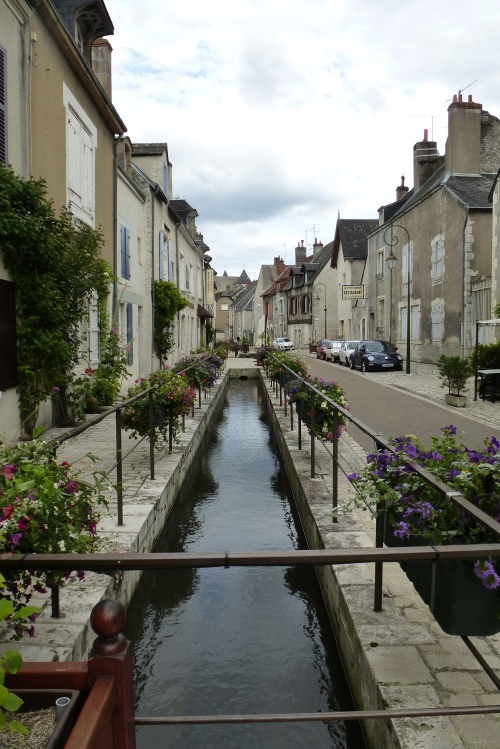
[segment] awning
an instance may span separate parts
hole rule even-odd
[[[202,306],[202,305],[198,304],[197,312],[197,316],[201,318],[212,318],[215,316]]]

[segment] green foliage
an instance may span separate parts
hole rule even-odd
[[[0,553],[83,553],[96,549],[96,524],[99,517],[95,505],[107,503],[101,491],[102,477],[98,472],[94,473],[97,487],[89,484],[66,462],[58,463],[51,448],[41,440],[7,446],[0,444]],[[10,574],[5,578],[4,597],[12,601],[15,606],[27,603],[34,591],[44,592],[47,585],[61,582],[64,577],[63,571],[43,571],[35,572],[27,570]],[[16,626],[16,631],[20,635],[23,629]],[[9,615],[4,603],[3,613]]]
[[[478,369],[492,369],[500,368],[500,342],[496,343],[490,344],[479,344],[478,346],[477,363]],[[474,365],[475,359],[475,349],[470,356],[470,360],[473,366]]]
[[[0,163],[0,246],[5,266],[16,285],[16,308],[18,319],[18,346],[19,396],[21,416],[26,432],[31,434],[36,423],[40,403],[50,396],[54,387],[60,387],[79,358],[81,323],[88,319],[90,301],[95,292],[100,297],[106,296],[112,279],[111,269],[102,258],[103,237],[99,232],[83,224],[76,226],[71,213],[63,207],[57,216],[52,201],[47,198],[44,180],[24,180],[16,175],[13,170]]]
[[[472,367],[469,359],[458,356],[449,356],[441,355],[437,363],[437,365],[441,381],[441,386],[448,389],[448,394],[460,395],[462,390],[466,389],[467,379],[472,373]]]
[[[155,300],[154,309],[154,351],[162,364],[174,344],[173,340],[172,323],[176,315],[190,303],[182,296],[176,286],[168,281],[160,280],[154,280],[154,296]]]

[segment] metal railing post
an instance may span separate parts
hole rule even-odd
[[[310,412],[311,422],[311,426],[310,430],[311,436],[311,468],[310,472],[311,478],[315,478],[315,395],[311,390],[310,404],[311,414]]]
[[[382,597],[383,575],[383,562],[375,562],[374,575],[374,612],[382,612]],[[385,506],[385,502],[380,502],[377,506],[377,513],[375,531],[376,529],[376,548],[383,548],[384,529],[386,520]]]
[[[339,413],[335,408],[333,416],[332,463],[332,504],[333,510],[336,511],[338,506],[338,455],[339,433]],[[332,520],[334,523],[338,522],[338,517],[336,512],[334,512],[332,516]]]
[[[115,425],[116,445],[116,468],[117,480],[116,484],[117,502],[117,507],[118,525],[123,526],[123,477],[122,454],[121,416],[121,408],[116,411]]]
[[[51,618],[60,618],[60,589],[59,584],[55,583],[50,585],[51,593]]]
[[[155,433],[154,416],[154,406],[153,395],[152,391],[148,393],[149,403],[149,446],[150,468],[150,476],[153,481],[155,477],[154,460]]]
[[[173,416],[169,416],[169,426],[168,435],[169,451],[171,454],[173,447]]]

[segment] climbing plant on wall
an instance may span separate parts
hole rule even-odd
[[[36,424],[40,404],[50,396],[55,387],[60,387],[78,361],[81,342],[81,324],[88,319],[90,302],[95,293],[100,299],[106,296],[113,277],[111,269],[102,258],[103,239],[101,233],[84,224],[75,225],[72,214],[63,207],[57,214],[52,201],[47,197],[45,182],[41,180],[24,180],[15,174],[13,170],[0,163],[0,249],[4,264],[16,286],[17,339],[18,343],[18,388],[21,419],[24,431],[31,435]]]
[[[162,363],[174,345],[173,337],[172,323],[176,315],[190,303],[183,297],[176,286],[170,282],[162,280],[156,280],[154,283],[154,295],[155,299],[154,308],[154,351]]]

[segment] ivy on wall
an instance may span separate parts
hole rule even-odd
[[[24,180],[0,162],[0,249],[4,264],[16,286],[16,301],[19,381],[18,388],[21,419],[24,431],[31,435],[36,424],[40,404],[50,396],[55,387],[61,387],[78,361],[81,343],[81,324],[88,320],[91,298],[96,293],[100,299],[105,299],[113,276],[111,268],[102,258],[103,239],[101,233],[84,224],[75,225],[72,214],[64,208],[57,214],[51,200],[47,197],[45,182],[41,180]]]
[[[162,280],[154,280],[154,350],[161,363],[164,361],[174,344],[172,326],[173,321],[176,315],[190,303],[182,296],[178,289],[173,283]]]

